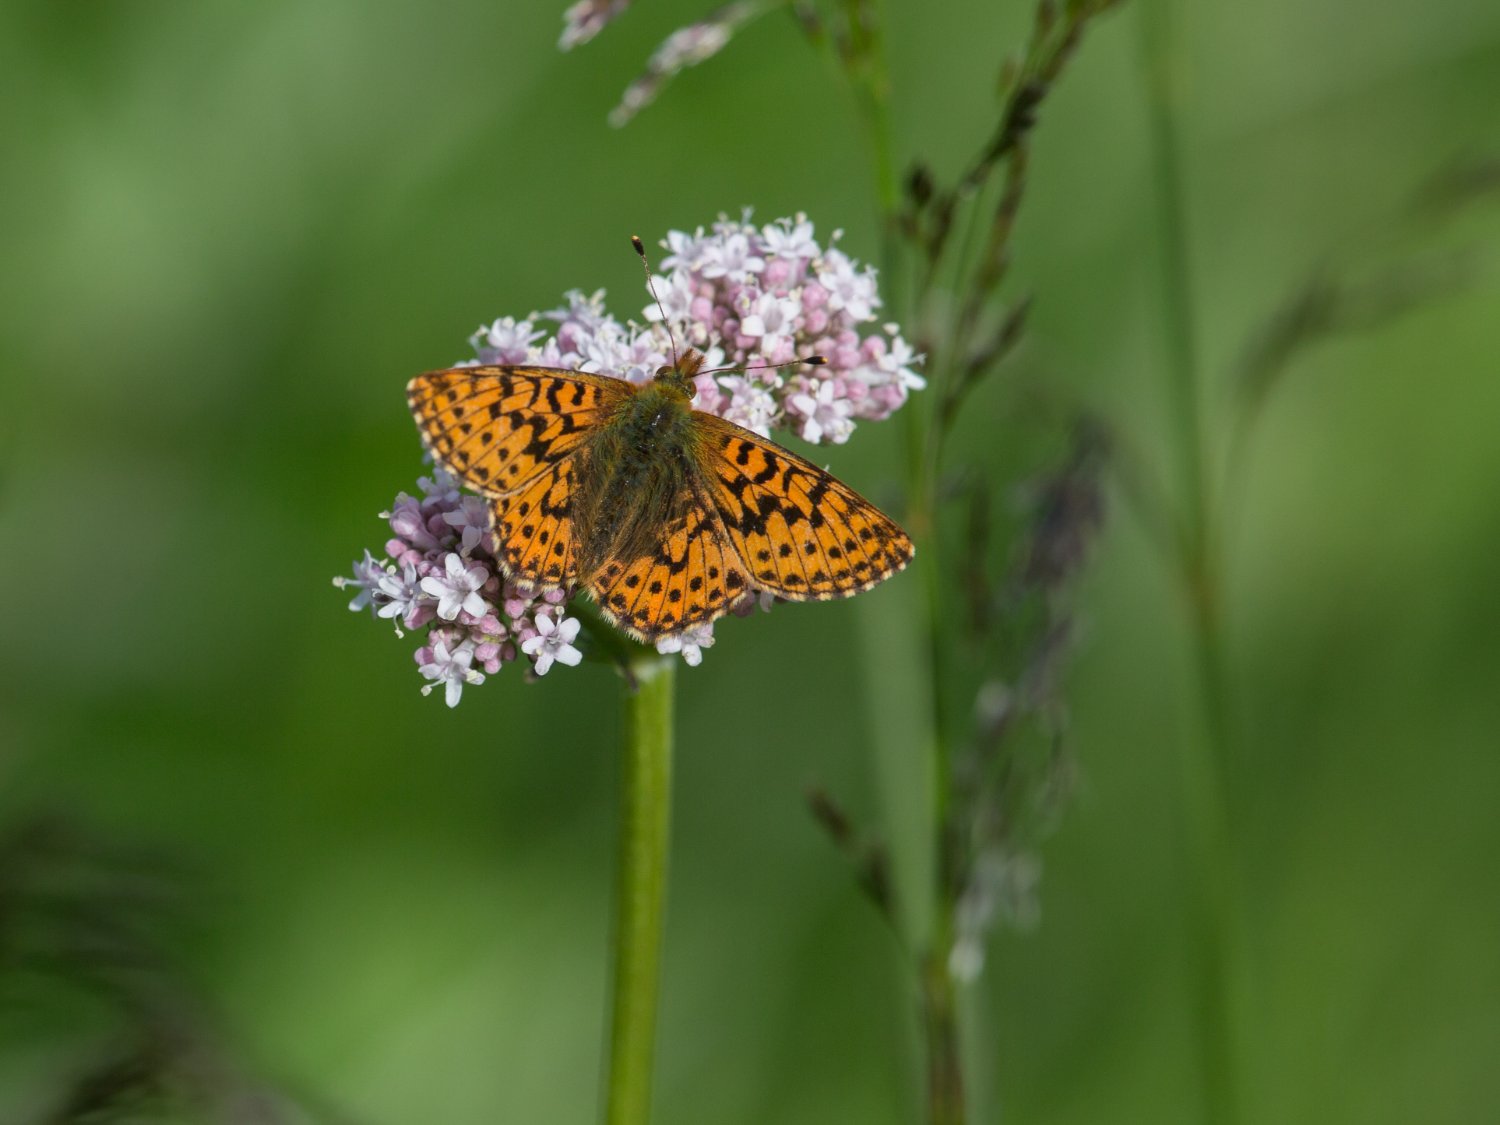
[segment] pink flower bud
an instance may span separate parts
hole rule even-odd
[[[791,280],[793,273],[793,264],[787,260],[782,258],[770,259],[761,275],[761,284],[770,290],[784,285]]]

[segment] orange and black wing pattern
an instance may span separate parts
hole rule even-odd
[[[425,442],[438,464],[479,494],[494,497],[510,495],[525,487],[534,477],[570,454],[631,390],[630,384],[607,376],[542,367],[476,366],[439,370],[417,376],[407,385],[408,402]]]
[[[697,458],[707,496],[717,512],[727,542],[737,554],[754,586],[790,600],[824,600],[850,596],[868,589],[905,567],[914,554],[910,538],[875,506],[821,468],[763,438],[719,417],[695,412],[700,431]]]
[[[608,559],[586,585],[607,619],[636,638],[650,642],[714,620],[751,592],[751,582],[713,507],[694,485],[678,494],[656,547],[638,557]]]
[[[475,491],[490,498],[494,554],[508,575],[538,587],[571,589],[577,578],[576,531],[573,523],[574,451],[632,389],[622,381],[594,374],[535,367],[462,367],[431,372],[417,377],[408,384],[408,400],[426,444],[437,463]]]

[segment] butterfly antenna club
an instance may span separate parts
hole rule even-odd
[[[674,336],[663,306],[654,284],[654,278],[651,271],[643,242],[639,236],[632,234],[631,239],[632,245],[640,259],[647,279],[648,289],[656,302],[662,317],[662,322],[668,334],[672,352],[674,368],[679,367],[679,360]]]

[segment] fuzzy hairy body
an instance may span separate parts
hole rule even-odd
[[[577,544],[578,583],[585,585],[611,558],[637,558],[655,548],[659,533],[692,498],[701,486],[693,411],[686,391],[674,382],[659,379],[624,398],[576,454],[573,514]]]

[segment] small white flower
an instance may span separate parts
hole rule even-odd
[[[779,297],[772,293],[762,293],[754,302],[749,304],[741,321],[740,332],[745,336],[759,338],[759,349],[763,355],[771,356],[780,345],[793,339],[797,328],[798,302],[786,297]]]
[[[759,272],[765,268],[765,260],[755,254],[745,234],[736,232],[721,238],[707,240],[701,250],[701,274],[706,278],[726,278],[731,282],[743,281],[750,274]]]
[[[424,501],[439,501],[445,503],[455,503],[460,495],[460,488],[458,480],[439,466],[434,466],[431,476],[419,477],[417,483],[423,494]],[[430,454],[425,459],[430,461]]]
[[[444,563],[446,573],[444,577],[426,577],[421,582],[422,591],[438,599],[437,615],[445,621],[454,621],[462,610],[475,618],[483,617],[488,611],[488,605],[478,593],[490,576],[485,568],[478,564],[468,564],[458,553],[448,553]]]
[[[443,514],[443,521],[461,532],[459,553],[467,557],[490,531],[491,521],[489,507],[482,498],[464,494],[460,500],[458,509]]]
[[[856,322],[870,320],[880,303],[876,290],[874,271],[868,267],[857,271],[852,260],[836,249],[830,249],[824,255],[818,270],[818,281],[829,292],[828,307],[834,311],[843,311]]]
[[[814,226],[800,213],[795,220],[781,219],[764,227],[762,233],[767,252],[778,257],[793,259],[812,259],[818,256],[820,249],[813,237]]]
[[[837,396],[833,380],[828,380],[819,384],[814,394],[803,393],[792,396],[787,405],[804,417],[800,435],[807,441],[817,443],[825,439],[834,444],[841,444],[847,441],[855,428],[852,420],[853,404],[846,398]]]
[[[485,675],[471,667],[474,656],[474,644],[470,641],[462,641],[450,652],[444,639],[439,639],[432,645],[432,659],[419,666],[420,674],[434,682],[423,686],[422,692],[425,696],[440,684],[445,685],[445,700],[448,707],[456,707],[461,698],[462,690],[465,684],[483,684]]]
[[[414,565],[409,562],[404,564],[400,573],[388,572],[382,575],[378,587],[381,603],[377,612],[379,617],[407,623],[410,627],[419,607],[422,596],[421,586]],[[397,634],[402,633],[398,623]]]
[[[668,325],[682,324],[691,318],[691,306],[695,296],[693,279],[687,269],[675,269],[670,274],[656,279],[655,296],[660,300],[653,300],[643,311],[647,321],[661,322],[664,312]]]
[[[659,654],[681,653],[684,660],[689,666],[696,667],[702,662],[702,650],[712,646],[714,642],[712,623],[690,626],[680,634],[664,637],[657,641],[656,648]]]
[[[537,635],[525,640],[521,646],[522,652],[533,659],[536,675],[545,675],[555,661],[570,666],[576,666],[582,660],[582,653],[571,644],[580,630],[580,620],[565,617],[559,622],[554,624],[550,617],[539,613],[536,618]]]
[[[607,321],[613,321],[605,309],[605,290],[599,289],[590,294],[575,289],[565,292],[564,297],[569,304],[565,307],[547,311],[538,315],[563,325],[572,324],[590,331]]]
[[[880,370],[888,374],[892,380],[907,390],[917,390],[925,388],[926,380],[912,369],[911,365],[922,360],[902,336],[895,334],[894,326],[886,325],[887,329],[891,334],[889,347],[879,364]]]
[[[488,364],[513,364],[525,362],[534,341],[544,336],[544,332],[534,329],[532,321],[505,317],[496,320],[488,326],[482,326],[470,338],[470,344],[475,349],[479,361]]]
[[[591,333],[580,333],[577,344],[578,366],[582,369],[619,377],[629,368],[631,361],[631,351],[630,342],[621,326],[612,319],[597,326]]]
[[[372,594],[378,587],[381,580],[387,576],[387,570],[366,549],[363,554],[363,559],[353,563],[353,578],[341,576],[333,580],[334,586],[340,589],[353,589],[357,591],[348,608],[352,611],[357,611],[372,605]]]
[[[700,225],[692,235],[681,231],[669,231],[664,245],[670,251],[660,264],[661,269],[674,271],[680,269],[692,270],[697,268],[703,242],[705,237],[703,229]]]
[[[779,404],[772,392],[783,380],[771,373],[762,373],[771,375],[766,382],[740,375],[720,376],[717,381],[730,395],[730,401],[721,412],[721,417],[768,438],[779,412]]]
[[[643,330],[636,329],[632,326],[627,335],[616,346],[618,368],[613,373],[630,382],[640,384],[650,381],[660,367],[671,361],[663,348],[670,346],[665,333],[654,328]]]

